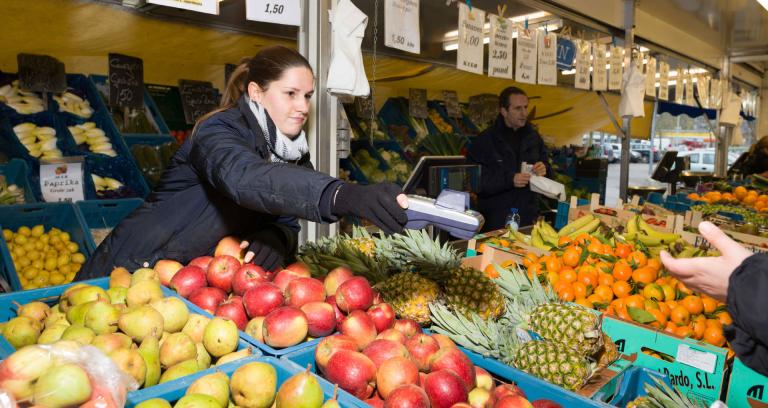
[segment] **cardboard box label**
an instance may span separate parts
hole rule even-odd
[[[717,356],[707,352],[693,349],[685,344],[680,344],[678,347],[676,360],[682,363],[705,371],[709,373],[715,373],[715,365],[717,361]]]

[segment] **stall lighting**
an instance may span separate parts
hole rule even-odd
[[[767,11],[768,9],[768,0],[757,0],[759,4],[765,8]]]

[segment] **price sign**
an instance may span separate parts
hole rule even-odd
[[[483,75],[484,44],[483,40],[484,36],[485,12],[475,7],[470,11],[469,7],[464,3],[459,3],[458,36],[457,69]]]
[[[675,103],[683,104],[684,100],[684,85],[683,81],[684,77],[683,70],[681,66],[677,66],[677,73],[675,83]]]
[[[41,190],[44,202],[58,202],[65,201],[72,202],[84,200],[83,177],[83,157],[79,156],[77,157],[68,157],[57,159],[41,160],[39,169]]]
[[[694,97],[694,90],[693,77],[690,73],[686,73],[684,77],[685,85],[685,105],[695,106],[696,104]]]
[[[144,103],[143,61],[139,58],[118,54],[108,53],[109,75],[109,102],[110,106],[125,107],[139,109],[143,109]]]
[[[427,98],[427,94],[426,89],[421,89],[409,88],[409,113],[412,117],[417,118],[421,118],[425,119],[428,117]]]
[[[385,23],[385,46],[416,54],[420,54],[420,37],[419,14],[419,0],[386,0],[384,5]]]
[[[513,28],[510,21],[493,14],[489,14],[490,26],[490,38],[488,58],[488,76],[495,77],[513,79]]]
[[[182,102],[186,123],[190,124],[194,124],[197,119],[207,113],[215,109],[218,105],[218,93],[211,83],[203,81],[179,80],[179,90]]]
[[[446,110],[449,117],[457,118],[461,117],[461,112],[459,104],[458,97],[456,91],[448,90],[443,90],[443,96]]]
[[[554,33],[543,34],[539,32],[538,39],[538,67],[537,72],[539,84],[548,85],[557,85],[557,52],[558,48],[557,43],[557,35]]]
[[[602,44],[595,44],[593,47],[593,71],[592,78],[593,82],[592,89],[596,91],[603,91],[608,89],[608,74],[606,66],[607,61],[606,52],[606,47]]]
[[[609,69],[608,90],[621,90],[623,70],[622,64],[623,58],[623,49],[619,47],[613,46],[610,49],[610,56],[608,57]]]
[[[588,41],[576,40],[576,48],[577,48],[575,65],[576,69],[575,88],[579,89],[590,90],[590,70],[591,64],[590,60],[591,50],[591,43]]]
[[[248,20],[265,22],[286,25],[301,26],[301,0],[246,0],[246,19]]]
[[[515,64],[515,79],[517,82],[534,84],[536,83],[537,57],[537,49],[538,45],[537,40],[537,30],[523,29],[519,29],[518,33]]]
[[[669,64],[663,61],[659,62],[659,76],[660,74],[659,83],[660,83],[659,90],[658,98],[665,101],[669,99]]]
[[[147,3],[194,11],[219,15],[219,0],[147,0]]]
[[[63,92],[67,87],[64,64],[53,57],[45,55],[40,55],[20,53],[17,56],[19,80],[21,89],[36,92]]]
[[[655,98],[656,95],[656,89],[655,85],[656,81],[656,59],[649,56],[647,60],[646,71],[646,87],[645,94]]]

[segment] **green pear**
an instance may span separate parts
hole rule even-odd
[[[237,406],[246,407],[270,407],[275,400],[277,385],[277,374],[275,368],[270,364],[263,362],[251,362],[240,367],[233,372],[230,381],[230,391],[234,402]]]
[[[231,352],[236,350],[239,338],[237,326],[233,321],[218,317],[214,317],[205,328],[203,339],[204,346],[211,356],[216,357],[220,357]]]
[[[276,400],[276,408],[314,408],[319,407],[323,404],[324,396],[323,391],[316,377],[308,370],[295,375],[283,382],[277,393]]]
[[[151,280],[143,280],[131,286],[128,290],[126,296],[126,304],[130,307],[135,307],[149,304],[151,302],[163,298],[163,293],[159,282]]]
[[[116,307],[110,303],[105,301],[100,301],[95,303],[86,311],[84,322],[85,326],[90,328],[97,334],[113,333],[117,331],[118,327],[118,321],[120,317],[120,313]]]
[[[100,300],[109,300],[109,297],[103,288],[95,286],[85,286],[71,292],[67,298],[69,302],[70,306],[75,306],[89,302]]]
[[[208,395],[202,394],[188,394],[181,398],[174,404],[174,408],[219,408],[220,406],[214,397]]]
[[[60,340],[63,334],[69,325],[60,324],[56,325],[53,325],[44,329],[38,338],[37,343],[40,344],[50,344]]]
[[[111,354],[114,351],[121,348],[131,348],[133,342],[131,338],[122,333],[106,333],[104,334],[100,334],[95,337],[91,343],[91,345],[97,348],[107,355]]]
[[[120,287],[126,288],[130,287],[131,283],[132,277],[129,271],[122,267],[117,267],[110,272],[109,284],[109,288],[113,288]]]
[[[244,349],[229,353],[221,357],[217,360],[215,365],[218,366],[240,359],[250,356],[253,353],[250,347]]]
[[[34,404],[40,406],[55,408],[73,406],[78,406],[89,400],[92,392],[92,388],[88,375],[85,370],[78,365],[73,363],[68,363],[53,367],[40,377],[34,385]]]
[[[197,355],[197,360],[199,368],[202,370],[209,368],[211,364],[211,356],[207,351],[202,343],[196,343]]]
[[[46,318],[43,323],[46,328],[56,325],[68,325],[71,323],[67,319],[66,314],[62,312],[56,311],[52,311]]]
[[[334,385],[334,392],[332,398],[326,401],[320,408],[341,408],[341,407],[337,399],[338,385]]]
[[[108,288],[107,293],[110,299],[110,302],[114,304],[126,304],[126,299],[128,288],[126,287],[113,287],[109,289]]]
[[[137,342],[142,341],[144,337],[151,333],[159,333],[163,331],[163,316],[153,308],[147,305],[127,310],[121,315],[118,321],[118,326],[121,331]]]
[[[138,352],[145,361],[146,371],[144,386],[148,387],[156,385],[159,381],[161,373],[160,350],[158,339],[156,333],[152,333],[144,338],[138,348]]]
[[[161,376],[159,382],[160,384],[177,379],[181,377],[193,374],[200,370],[195,359],[190,359],[177,364],[168,368]]]
[[[110,359],[123,371],[135,379],[140,387],[144,382],[147,369],[144,359],[142,357],[136,349],[126,348],[122,348],[116,350],[109,354]]]
[[[28,380],[23,380],[8,378],[9,379],[0,380],[0,389],[9,393],[18,401],[31,401],[34,394],[34,381]]]
[[[194,394],[204,394],[213,397],[218,403],[221,408],[225,408],[228,404],[229,400],[229,377],[225,374],[221,372],[216,372],[199,378],[192,383],[188,388],[185,394],[187,395]]]
[[[38,301],[34,301],[24,305],[20,305],[14,301],[17,307],[17,315],[29,317],[40,322],[42,322],[47,318],[50,313],[50,307],[45,303]]]
[[[175,333],[181,331],[185,326],[189,318],[189,310],[186,304],[180,299],[176,297],[167,297],[155,300],[154,300],[149,304],[158,311],[164,317],[164,329],[171,333]]]
[[[134,406],[134,408],[172,408],[171,404],[166,400],[161,398],[154,398],[142,402]]]
[[[197,358],[197,349],[195,343],[184,333],[171,333],[160,348],[160,362],[163,367],[169,367],[186,360]]]
[[[46,348],[35,345],[20,348],[14,352],[2,362],[3,378],[11,378],[19,380],[32,381],[36,380],[53,366],[53,361],[51,351]]]
[[[197,343],[202,342],[203,340],[203,335],[206,327],[210,321],[210,318],[196,313],[191,313],[187,321],[181,331],[187,334]]]
[[[14,348],[18,349],[25,346],[35,344],[40,336],[42,329],[42,324],[39,322],[29,317],[23,316],[16,317],[8,321],[3,328],[2,335]]]
[[[72,293],[82,288],[88,287],[89,285],[82,283],[76,283],[64,290],[64,292],[60,295],[59,300],[58,307],[60,311],[64,313],[72,306],[69,297]]]
[[[89,328],[78,324],[74,324],[67,327],[61,336],[61,340],[71,340],[81,344],[82,345],[88,345],[92,342],[95,337],[95,334],[93,330]]]
[[[162,334],[159,339],[159,344],[161,348],[162,346],[168,337],[171,333],[167,332],[168,331],[163,331]]]
[[[265,318],[264,316],[258,316],[251,319],[246,326],[244,332],[260,342],[264,342],[263,333],[263,322]]]
[[[66,313],[67,319],[71,324],[75,324],[84,325],[85,321],[85,317],[89,308],[94,305],[98,301],[90,301],[77,305],[73,305],[68,309]]]
[[[154,281],[160,284],[160,279],[158,274],[153,269],[149,268],[141,268],[134,271],[134,272],[131,276],[131,281],[130,286],[134,286],[138,283],[144,281]]]

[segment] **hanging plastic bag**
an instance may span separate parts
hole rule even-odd
[[[642,72],[642,70],[637,68],[633,63],[630,70],[625,70],[623,86],[619,108],[619,116],[644,117],[645,76]]]
[[[566,199],[565,186],[560,183],[542,176],[531,175],[529,182],[530,188],[533,192],[544,195],[550,198],[557,199],[564,202]]]
[[[98,349],[92,346],[83,346],[73,341],[60,341],[49,345],[34,345],[23,347],[12,354],[0,364],[0,408],[15,408],[21,403],[42,407],[55,406],[77,406],[89,408],[116,408],[125,406],[127,392],[138,389],[138,383],[130,376],[119,369],[115,363]]]

